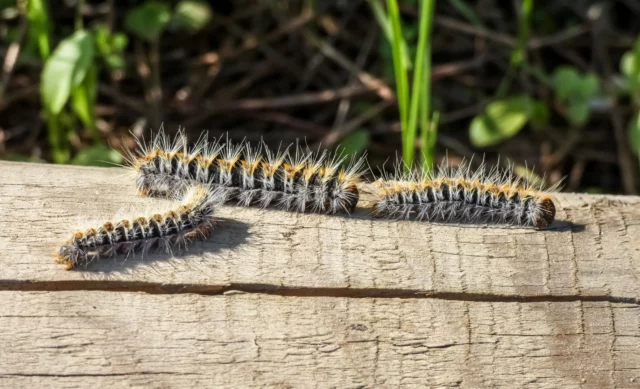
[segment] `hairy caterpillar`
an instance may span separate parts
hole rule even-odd
[[[490,169],[487,174],[485,164],[473,172],[469,163],[464,163],[456,168],[451,168],[445,163],[431,173],[420,169],[409,173],[402,173],[404,166],[398,166],[398,173],[391,175],[385,174],[376,182],[380,190],[373,212],[378,217],[405,219],[413,218],[417,220],[483,223],[501,223],[524,226],[546,227],[553,222],[556,211],[551,195],[558,187],[552,187],[545,190],[536,180],[527,181],[515,176],[511,170],[501,171],[497,168]]]
[[[163,248],[169,252],[172,247],[187,243],[194,239],[208,237],[215,227],[214,208],[220,201],[220,194],[204,186],[193,186],[183,191],[182,202],[178,207],[163,214],[158,213],[147,217],[139,217],[113,222],[109,221],[97,227],[75,232],[69,241],[61,247],[57,256],[57,262],[65,265],[67,269],[71,269],[81,264],[87,264],[94,258],[139,252],[143,254],[153,247]]]
[[[161,131],[147,144],[138,140],[139,149],[136,154],[130,154],[127,159],[136,172],[136,183],[140,192],[149,195],[162,195],[168,191],[195,183],[223,188],[227,200],[234,200],[240,205],[246,206],[256,204],[265,207],[274,204],[285,210],[301,212],[308,211],[326,213],[349,213],[354,210],[359,198],[359,193],[356,184],[360,181],[365,163],[364,158],[355,159],[344,168],[345,156],[332,155],[326,151],[317,153],[295,146],[293,152],[290,147],[273,151],[263,144],[253,148],[248,142],[235,143],[217,141],[209,142],[204,135],[189,149],[184,132],[179,132],[173,141]]]

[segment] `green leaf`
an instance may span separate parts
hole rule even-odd
[[[634,117],[629,124],[628,132],[628,136],[630,144],[630,147],[635,154],[640,158],[640,112]]]
[[[126,48],[128,45],[128,38],[125,34],[121,33],[114,33],[111,40],[112,48],[115,51],[119,52],[123,52]]]
[[[72,94],[72,108],[85,126],[93,132],[94,136],[97,136],[95,121],[95,108],[97,92],[97,71],[94,65],[92,66],[86,76],[84,82],[73,89]]]
[[[620,69],[622,73],[626,76],[630,78],[638,78],[640,75],[640,39],[638,39],[632,50],[628,51],[622,56],[620,64]]]
[[[620,64],[620,69],[626,79],[628,89],[633,95],[636,101],[640,100],[640,38],[634,46],[633,49],[623,54]]]
[[[635,77],[638,72],[638,63],[636,62],[634,52],[629,51],[622,55],[620,65],[620,69],[623,74],[628,77]]]
[[[148,41],[153,41],[158,39],[164,30],[171,17],[170,10],[167,4],[150,1],[133,9],[128,12],[125,18],[125,28],[139,37]]]
[[[590,107],[588,102],[584,101],[575,101],[570,104],[568,108],[567,115],[570,122],[574,125],[580,127],[584,125],[588,121],[590,113]]]
[[[352,155],[359,154],[366,150],[369,143],[369,132],[364,129],[359,129],[354,131],[345,137],[337,148],[344,154],[347,155]]]
[[[126,66],[124,58],[122,54],[128,44],[128,40],[127,36],[121,33],[117,33],[111,34],[107,27],[101,24],[96,27],[94,33],[96,45],[98,51],[105,61],[109,69],[114,70],[123,70]]]
[[[94,53],[94,45],[90,35],[84,30],[79,30],[68,38],[62,41],[54,51],[45,64],[42,74],[41,81],[41,93],[44,104],[48,111],[58,115],[68,100],[72,89],[79,85],[84,79],[89,68],[93,61]]]
[[[47,59],[50,54],[50,48],[49,37],[50,25],[46,0],[30,0],[26,2],[27,6],[27,18],[29,21],[29,26],[28,33],[31,40],[37,43],[40,53],[42,59]]]
[[[478,147],[485,147],[494,145],[517,134],[527,123],[534,111],[534,101],[527,96],[516,96],[492,102],[486,108],[484,114],[478,116],[473,119],[470,128],[470,139],[473,144]]]
[[[581,82],[581,79],[579,74],[575,68],[567,66],[560,66],[554,73],[553,78],[553,82],[555,87],[556,93],[561,100],[565,100],[570,98],[572,94],[579,86]]]
[[[122,33],[111,33],[105,24],[99,24],[94,30],[95,41],[98,51],[103,55],[107,55],[113,53],[120,53],[124,51],[128,44],[128,37]]]
[[[579,93],[582,98],[586,100],[590,100],[598,95],[600,91],[600,81],[597,75],[593,74],[589,74],[582,78],[580,83],[578,86]]]
[[[581,126],[585,125],[589,118],[591,110],[589,103],[601,93],[600,86],[600,78],[595,74],[590,74],[582,75],[573,67],[562,66],[557,69],[554,74],[554,83],[558,99],[567,106],[566,117],[575,126]]]
[[[203,29],[208,24],[209,24],[212,18],[212,11],[210,7],[207,3],[199,1],[189,1],[185,0],[178,3],[175,9],[172,24],[179,29],[184,29],[193,33]]]
[[[94,37],[97,50],[100,54],[104,55],[110,53],[111,51],[110,33],[106,25],[100,24],[94,28]]]
[[[96,144],[98,145],[91,146],[80,151],[72,161],[72,164],[76,165],[97,166],[113,166],[113,164],[120,164],[123,160],[121,154],[114,150],[109,148],[102,144]]]
[[[549,109],[545,103],[538,101],[534,101],[530,117],[531,121],[534,126],[539,127],[546,125],[549,121]]]
[[[124,70],[126,66],[125,60],[124,59],[122,55],[118,54],[111,54],[105,57],[105,59],[108,67],[113,70]]]

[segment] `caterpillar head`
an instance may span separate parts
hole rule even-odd
[[[59,251],[57,257],[57,262],[65,265],[67,270],[71,269],[77,264],[79,259],[84,256],[85,252],[78,247],[72,244],[67,244],[69,245],[62,246]]]
[[[546,227],[550,225],[554,220],[556,212],[555,206],[553,202],[550,198],[544,198],[540,201],[539,205],[541,212],[537,219],[535,223],[538,229]]]

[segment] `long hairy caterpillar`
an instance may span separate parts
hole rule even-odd
[[[138,190],[145,195],[160,195],[184,186],[196,183],[224,189],[227,200],[235,200],[239,205],[246,206],[256,204],[264,208],[273,204],[287,211],[329,213],[349,213],[354,210],[359,198],[357,186],[364,172],[365,158],[354,159],[346,165],[346,157],[326,151],[316,152],[296,146],[271,150],[263,143],[255,147],[246,142],[235,144],[229,141],[208,141],[205,133],[193,146],[189,148],[185,134],[181,132],[172,140],[161,130],[148,144],[138,139],[138,152],[127,156],[128,163],[135,171]]]
[[[152,248],[160,248],[170,252],[173,247],[178,247],[186,244],[193,240],[208,237],[216,225],[216,220],[214,216],[214,209],[221,202],[220,194],[201,185],[187,188],[183,192],[181,204],[174,209],[164,213],[157,213],[147,217],[137,217],[121,220],[116,222],[108,221],[99,226],[78,231],[60,248],[56,258],[57,262],[65,265],[68,270],[80,265],[86,265],[93,259],[120,254],[128,255],[138,253],[144,254]],[[174,192],[170,196],[180,196]]]
[[[484,162],[477,170],[472,170],[470,163],[463,162],[459,167],[450,167],[447,162],[430,172],[420,169],[406,173],[404,167],[399,162],[395,174],[383,173],[376,183],[380,190],[372,212],[378,217],[432,221],[447,221],[465,223],[501,223],[522,226],[546,227],[552,223],[555,217],[556,210],[552,197],[558,185],[545,189],[539,179],[526,180],[515,175],[511,169],[501,170],[497,167],[487,170]]]

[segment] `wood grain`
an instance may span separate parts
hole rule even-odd
[[[640,197],[562,195],[558,197],[558,221],[547,231],[497,226],[471,226],[377,220],[369,217],[370,187],[361,188],[364,193],[360,208],[350,217],[287,213],[275,210],[224,206],[219,212],[223,220],[217,233],[206,242],[194,245],[189,252],[175,257],[159,254],[143,258],[96,261],[84,270],[67,272],[53,261],[54,254],[75,228],[79,217],[99,222],[111,219],[122,207],[136,210],[168,208],[166,202],[137,197],[133,185],[133,178],[124,169],[86,168],[30,164],[0,163],[5,185],[0,187],[0,255],[4,288],[57,284],[62,289],[158,288],[216,293],[227,289],[266,290],[289,289],[331,295],[344,293],[414,295],[459,294],[485,296],[543,296],[639,299],[640,292]]]
[[[522,387],[553,388],[640,388],[640,306],[605,302],[523,303],[445,301],[437,299],[386,299],[310,298],[251,295],[204,296],[191,294],[175,295],[76,291],[56,292],[23,292],[3,291],[0,296],[3,302],[0,317],[0,387],[88,387],[111,388],[129,387],[182,388],[220,387],[315,388],[372,388],[407,387],[515,388]]]
[[[0,266],[0,387],[199,388],[203,387],[322,388],[460,387],[467,388],[640,388],[640,197],[558,195],[558,221],[545,231],[497,226],[443,224],[380,220],[369,217],[372,187],[363,184],[361,204],[355,214],[348,217],[302,214],[228,206],[220,207],[221,226],[208,241],[195,244],[187,253],[98,261],[79,271],[67,271],[53,261],[55,253],[76,227],[113,219],[123,208],[138,214],[169,208],[169,202],[136,196],[131,175],[124,169],[87,168],[1,162],[0,167]]]

